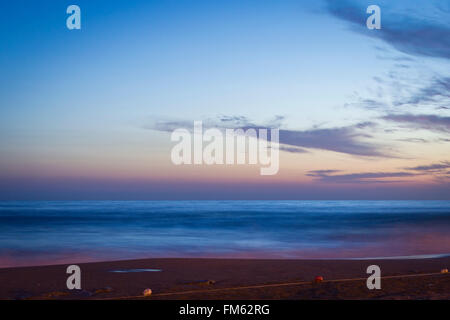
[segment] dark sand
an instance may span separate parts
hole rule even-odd
[[[441,269],[450,268],[450,257],[432,259],[386,260],[288,260],[224,259],[153,259],[89,263],[79,264],[82,271],[82,290],[67,290],[66,285],[66,271],[67,265],[9,268],[0,269],[0,299],[101,299],[118,298],[139,299],[145,288],[152,288],[153,294],[148,299],[378,299],[450,299],[450,274],[440,274]],[[380,265],[382,273],[381,290],[368,290],[366,286],[366,267],[372,264]],[[298,284],[227,290],[218,289],[294,282],[303,282]],[[158,272],[114,273],[110,270],[133,269],[145,269],[162,269]],[[325,282],[313,285],[312,280],[318,275],[323,276]],[[403,275],[430,274],[423,276],[403,277]],[[357,279],[346,281],[328,281],[338,279]],[[402,275],[394,278],[382,278]]]

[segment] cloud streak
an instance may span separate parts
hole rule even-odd
[[[426,172],[439,172],[446,171],[446,169],[450,169],[450,161],[442,161],[444,162],[427,165],[423,165],[414,167],[405,168],[405,169],[410,170]],[[448,173],[449,172],[445,173],[448,174]]]
[[[401,182],[397,180],[381,180],[379,179],[392,178],[401,178],[414,176],[418,175],[416,173],[406,172],[366,172],[362,173],[340,174],[335,174],[341,171],[335,170],[317,170],[313,171],[309,171],[306,175],[315,178],[320,181],[324,182],[341,183],[386,183]]]
[[[380,150],[378,146],[360,141],[361,138],[370,138],[371,136],[360,130],[375,124],[367,122],[345,127],[321,129],[314,129],[301,131],[297,130],[280,130],[280,143],[292,146],[325,150],[360,156],[376,156],[374,157],[388,156],[388,154]]]
[[[450,77],[435,77],[428,86],[424,87],[411,97],[406,103],[412,104],[427,103],[440,104],[444,102],[448,102],[448,99],[450,99]],[[439,104],[438,108],[447,109],[447,107]],[[450,37],[450,34],[447,36]]]
[[[447,66],[441,69],[442,74],[433,74],[427,69],[428,76],[421,74],[413,75],[415,81],[411,81],[411,72],[417,69],[417,57],[440,58],[444,64],[450,62],[450,24],[448,18],[450,6],[442,1],[428,1],[424,4],[418,5],[411,2],[400,2],[394,3],[380,0],[382,27],[378,30],[368,30],[365,23],[368,16],[365,9],[372,3],[368,1],[344,0],[337,1],[331,0],[325,0],[327,13],[348,24],[353,31],[371,38],[378,39],[388,46],[376,46],[376,49],[388,53],[392,47],[398,54],[387,58],[396,62],[395,66],[397,70],[389,73],[387,80],[378,76],[373,78],[379,86],[378,96],[370,98],[359,98],[354,102],[347,105],[377,110],[387,110],[393,107],[421,107],[425,106],[438,110],[447,110],[450,103],[450,79]],[[407,79],[402,79],[401,75],[407,73]],[[382,56],[377,56],[378,59],[387,59]],[[385,97],[390,94],[390,98]],[[416,64],[414,69],[414,60]]]
[[[358,156],[373,157],[393,157],[389,153],[383,150],[380,146],[370,143],[361,140],[371,138],[371,135],[366,133],[367,129],[373,128],[377,125],[371,122],[363,122],[349,126],[333,128],[314,128],[307,130],[297,130],[279,129],[279,141],[281,145],[281,150],[293,153],[304,153],[308,151],[302,148],[311,149],[317,149],[331,151]],[[222,129],[227,129],[225,128],[246,130],[251,129],[264,129],[279,128],[284,117],[276,116],[275,118],[263,125],[259,125],[242,116],[222,116],[215,120],[208,119],[203,122],[204,127],[212,127]],[[178,128],[192,129],[193,125],[193,121],[189,121],[158,121],[145,128],[166,132],[171,132]]]
[[[417,129],[423,129],[440,132],[450,133],[450,117],[443,117],[435,115],[423,115],[401,114],[390,114],[381,118],[384,120],[394,122],[407,125],[409,127]]]
[[[334,170],[330,169],[326,170],[316,170],[308,171],[307,176],[312,177],[321,182],[340,183],[360,183],[364,184],[371,183],[397,183],[402,181],[397,179],[393,180],[390,178],[402,178],[429,175],[436,177],[446,177],[449,173],[450,165],[450,161],[441,161],[443,162],[427,165],[423,165],[412,167],[408,167],[402,168],[402,171],[392,172],[370,172],[342,174],[340,170]]]
[[[450,29],[448,25],[444,24],[448,15],[443,8],[436,5],[434,13],[443,18],[443,23],[434,17],[430,17],[426,19],[421,15],[414,15],[410,14],[406,15],[391,12],[382,14],[382,28],[373,32],[367,29],[365,22],[367,18],[366,9],[370,3],[364,3],[346,0],[334,1],[336,0],[326,0],[327,8],[328,12],[334,16],[351,24],[355,29],[355,31],[363,33],[368,36],[377,38],[387,43],[401,52],[416,56],[436,57],[439,58],[450,59]],[[409,3],[404,3],[407,8]]]

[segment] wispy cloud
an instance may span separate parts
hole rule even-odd
[[[374,126],[374,124],[370,122],[366,122],[350,126],[334,128],[326,128],[322,129],[316,128],[302,131],[300,130],[280,130],[280,142],[287,145],[300,147],[326,150],[361,156],[374,156],[378,157],[385,156],[390,156],[387,152],[383,151],[381,147],[373,144],[361,141],[362,138],[369,138],[372,136],[368,134],[362,129]]]
[[[316,170],[314,171],[309,171],[307,175],[315,178],[320,181],[324,182],[343,183],[385,183],[400,182],[397,180],[381,180],[388,178],[401,178],[414,176],[418,175],[416,173],[406,172],[366,172],[362,173],[340,174],[336,174],[341,171],[335,170]]]
[[[420,138],[406,138],[404,139],[397,139],[397,141],[405,142],[418,143],[428,143],[428,140],[427,140]]]
[[[437,103],[435,102],[441,103],[443,99],[450,99],[450,77],[435,77],[429,85],[421,89],[415,94],[413,95],[407,103],[414,104],[418,104],[424,102],[430,102]],[[438,106],[444,108],[446,106]],[[448,36],[450,38],[450,32]]]
[[[313,170],[309,171],[307,175],[310,176],[325,176],[339,172],[341,171],[339,170],[335,170],[330,169],[326,170]]]
[[[404,169],[410,170],[428,172],[444,172],[448,169],[450,169],[450,161],[444,161],[442,162],[428,165],[424,165],[413,167],[406,168]]]
[[[279,129],[279,141],[281,145],[281,149],[288,152],[303,153],[307,151],[302,148],[326,150],[358,156],[377,157],[393,157],[390,153],[386,151],[380,146],[361,140],[373,137],[366,130],[376,127],[376,124],[371,122],[363,122],[349,126],[333,128],[314,128],[307,130],[297,130]],[[280,116],[276,116],[271,120],[263,124],[257,124],[245,117],[241,116],[221,116],[216,119],[206,119],[203,123],[204,127],[213,127],[221,129],[227,128],[248,130],[249,129],[264,129],[279,128],[284,117]],[[178,128],[184,128],[189,129],[193,127],[193,121],[157,121],[145,128],[166,132],[170,132]]]
[[[402,71],[397,72],[390,72],[386,78],[381,77],[373,77],[373,80],[378,84],[377,95],[370,98],[360,96],[356,94],[353,101],[346,103],[346,106],[353,106],[367,109],[385,111],[391,112],[400,108],[418,109],[424,107],[433,112],[441,112],[444,110],[450,110],[450,77],[436,74],[430,75],[425,72],[418,72],[413,77],[411,74],[403,75]]]
[[[281,151],[285,151],[291,153],[308,153],[308,151],[304,149],[296,147],[291,147],[282,145],[278,147]]]
[[[447,65],[450,61],[450,24],[448,18],[450,6],[446,1],[431,0],[419,5],[407,1],[394,3],[381,0],[377,3],[381,8],[382,27],[378,30],[368,30],[365,23],[368,16],[366,12],[367,6],[374,3],[367,1],[345,0],[336,1],[331,0],[325,0],[327,13],[347,23],[351,30],[371,38],[376,38],[383,42],[383,46],[376,44],[375,49],[379,51],[376,58],[384,60],[388,59],[395,62],[394,69],[385,76],[376,76],[372,78],[378,85],[377,92],[371,97],[358,97],[345,105],[368,109],[386,111],[390,112],[400,107],[426,107],[435,110],[447,110],[450,103],[450,78]],[[419,62],[422,57],[439,58],[444,65],[440,70],[438,74],[423,66]]]
[[[439,6],[437,2],[432,15],[425,17],[427,12],[421,12],[421,15],[412,14],[407,11],[401,12],[396,12],[390,11],[389,14],[382,14],[382,28],[373,32],[367,29],[365,23],[368,16],[365,10],[370,3],[365,1],[361,2],[346,0],[334,1],[336,0],[326,0],[328,12],[334,16],[351,24],[354,30],[379,39],[392,46],[401,52],[417,56],[439,57],[440,58],[450,59],[450,29],[447,23],[448,14],[445,10],[445,7]],[[409,7],[406,1],[405,6],[412,11]],[[442,20],[436,18],[442,16]]]
[[[382,119],[398,123],[404,124],[412,128],[420,129],[424,129],[433,131],[449,133],[450,131],[450,117],[443,117],[435,115],[424,115],[402,114],[390,114],[382,117]]]
[[[339,173],[343,171],[330,169],[326,170],[316,170],[308,171],[307,176],[316,178],[316,180],[324,182],[341,183],[387,183],[400,182],[402,181],[397,179],[393,180],[392,178],[400,178],[420,176],[428,176],[436,178],[445,178],[449,173],[450,165],[450,161],[441,161],[443,162],[411,167],[407,167],[400,169],[403,171],[389,172],[373,172],[351,173]]]
[[[443,161],[439,163],[434,163],[427,165],[423,165],[412,167],[403,168],[412,171],[419,174],[427,175],[433,178],[435,182],[442,183],[442,182],[447,183],[450,178],[450,161]]]

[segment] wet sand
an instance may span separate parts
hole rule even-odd
[[[450,274],[440,274],[441,269],[450,268],[450,257],[430,259],[370,260],[279,260],[239,259],[150,259],[88,263],[79,264],[81,271],[81,290],[68,290],[66,286],[67,276],[66,271],[67,265],[8,268],[0,269],[0,299],[142,299],[143,289],[151,288],[153,292],[149,299],[312,299],[450,299]],[[367,267],[373,264],[381,266],[381,290],[369,290],[366,285]],[[162,271],[134,272],[110,272],[131,270],[133,269],[158,269]],[[321,283],[313,283],[315,276],[322,276],[325,280]]]

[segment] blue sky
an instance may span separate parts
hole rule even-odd
[[[374,59],[373,41],[347,31],[345,26],[321,13],[323,6],[294,1],[281,2],[239,1],[211,4],[209,0],[192,3],[176,1],[169,5],[141,2],[121,5],[90,1],[78,3],[82,9],[82,31],[70,31],[65,28],[65,6],[48,4],[22,5],[5,10],[8,14],[2,36],[10,47],[2,61],[7,74],[18,81],[5,81],[2,94],[9,104],[39,105],[35,109],[61,119],[59,112],[82,114],[80,108],[88,110],[94,106],[96,112],[113,114],[120,119],[138,117],[147,114],[190,116],[204,116],[212,111],[238,113],[245,107],[247,115],[253,118],[269,117],[279,109],[296,117],[295,126],[300,121],[307,127],[311,119],[304,119],[301,110],[315,113],[321,122],[326,114],[323,109],[343,102],[347,94],[368,74],[376,74],[376,68],[388,64]],[[27,92],[26,96],[16,96],[20,90]],[[325,87],[328,94],[322,96]],[[75,93],[78,98],[70,99]]]
[[[193,170],[180,171],[173,168],[168,160],[171,144],[166,132],[148,129],[154,121],[188,121],[238,116],[253,124],[269,123],[278,116],[283,119],[282,127],[289,136],[283,140],[289,145],[308,150],[302,155],[283,154],[285,173],[270,183],[284,185],[295,194],[296,182],[300,189],[311,183],[317,184],[318,191],[308,197],[323,196],[324,178],[311,172],[319,170],[333,170],[333,176],[356,174],[360,176],[404,177],[405,168],[446,163],[449,157],[447,138],[450,130],[448,106],[449,70],[449,1],[377,1],[382,10],[382,30],[366,30],[365,25],[367,1],[79,1],[71,3],[60,1],[15,1],[1,4],[0,16],[2,49],[0,53],[0,175],[8,182],[1,186],[6,198],[16,197],[25,188],[29,197],[40,198],[42,190],[30,186],[42,180],[51,185],[45,193],[45,198],[74,196],[70,183],[84,186],[74,193],[77,198],[108,197],[103,180],[113,180],[118,187],[115,197],[133,198],[133,191],[124,192],[123,182],[144,179],[149,186],[162,181],[170,188],[177,187],[176,178],[199,185],[198,198],[208,188],[211,180],[217,177],[217,197],[221,199],[222,175],[241,176],[238,172],[201,172],[193,179]],[[447,172],[411,176],[399,187],[398,197],[403,198],[409,188],[449,190]],[[66,7],[71,4],[80,5],[82,17],[82,30],[66,29]],[[336,188],[349,188],[338,197],[349,198],[356,186],[326,184],[325,198],[334,198]],[[370,178],[367,197],[381,182]],[[172,197],[186,198],[186,191],[181,187]],[[245,183],[253,184],[254,180],[249,172]],[[61,194],[60,183],[66,185],[68,191]],[[139,182],[129,190],[139,190]],[[324,180],[343,181],[338,177]],[[298,180],[291,181],[293,171]],[[429,198],[437,192],[429,191]],[[81,178],[85,182],[72,182]]]

